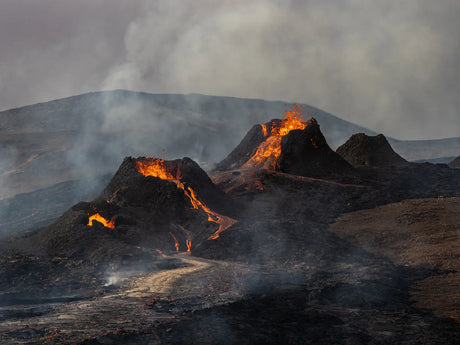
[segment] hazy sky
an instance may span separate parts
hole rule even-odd
[[[271,1],[179,0],[152,1],[128,0],[0,0],[0,110],[97,90],[121,88],[150,92],[169,93],[198,93],[301,102],[316,106],[347,120],[396,138],[415,139],[460,136],[460,0],[316,0]]]

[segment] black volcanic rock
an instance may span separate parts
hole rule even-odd
[[[337,153],[351,164],[355,166],[368,166],[375,167],[400,166],[408,164],[408,162],[395,152],[390,145],[384,135],[380,134],[375,136],[369,136],[363,133],[358,133],[351,136],[349,140],[337,149]]]
[[[120,167],[108,185],[96,200],[100,204],[104,204],[108,202],[121,208],[129,207],[142,209],[156,217],[160,217],[160,219],[183,218],[183,211],[187,203],[184,193],[178,189],[175,183],[154,177],[145,177],[137,171],[134,164],[135,159],[131,157],[125,158]]]
[[[330,148],[323,135],[318,124],[315,119],[311,119],[305,130],[293,130],[283,137],[281,143],[281,153],[277,163],[277,170],[283,172],[303,176],[324,178],[350,171],[352,168],[349,164]]]
[[[460,168],[460,156],[456,158],[448,164],[450,166],[448,167],[455,168]]]
[[[225,170],[229,170],[241,167],[244,163],[248,161],[256,152],[258,147],[265,139],[261,125],[258,124],[253,126],[239,144],[231,152],[226,158],[217,164],[216,169],[221,171]]]

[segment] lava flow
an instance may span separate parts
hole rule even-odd
[[[193,208],[196,209],[200,209],[208,215],[208,221],[210,221],[218,224],[219,226],[218,230],[207,239],[214,239],[218,238],[220,233],[235,224],[237,221],[229,217],[217,213],[213,211],[202,202],[198,198],[194,190],[189,186],[185,186],[180,180],[179,173],[174,174],[167,169],[165,160],[152,157],[154,158],[144,158],[135,162],[135,166],[138,172],[145,176],[151,176],[174,182],[178,188],[182,189],[184,193],[189,199]],[[187,242],[188,253],[191,246],[191,241],[189,246]]]
[[[97,213],[89,217],[88,226],[93,226],[93,220],[95,220],[103,224],[105,227],[113,229],[115,228],[115,222],[113,219],[109,220],[108,220],[100,215],[101,214]]]
[[[168,233],[172,236],[172,237],[175,243],[175,246],[176,252],[179,252],[179,243],[177,239],[173,233],[171,232]]]
[[[281,153],[281,141],[282,137],[290,132],[290,131],[298,129],[303,130],[313,119],[306,122],[303,121],[302,116],[302,108],[295,103],[292,110],[286,110],[283,119],[279,122],[272,121],[269,125],[265,124],[261,125],[264,137],[266,138],[259,146],[256,152],[242,167],[261,167],[269,169],[275,169],[277,161]],[[270,131],[268,128],[270,126]]]

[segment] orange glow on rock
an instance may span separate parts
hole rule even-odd
[[[177,239],[172,232],[169,232],[169,233],[172,237],[174,239],[176,252],[179,252],[179,241],[178,243]]]
[[[256,152],[247,162],[243,164],[242,168],[256,168],[275,169],[277,161],[281,153],[281,143],[282,137],[290,132],[290,131],[298,129],[302,130],[305,129],[309,122],[304,122],[302,118],[302,107],[295,104],[293,106],[293,110],[286,110],[283,118],[280,123],[272,122],[270,132],[268,132],[267,124],[261,125],[264,137],[266,137],[265,141],[260,144]]]
[[[299,129],[304,130],[308,123],[303,122],[302,115],[302,108],[296,104],[293,105],[293,110],[286,110],[280,126],[276,133],[276,129],[272,129],[272,135],[279,135],[283,136],[287,134],[292,130]]]
[[[95,220],[103,224],[105,227],[113,229],[115,228],[115,221],[111,219],[112,220],[108,220],[100,215],[101,214],[97,213],[89,217],[88,226],[93,226],[93,220]]]
[[[267,137],[269,135],[267,127],[265,124],[263,124],[261,125],[264,137]]]
[[[136,166],[136,170],[140,173],[145,176],[152,176],[167,180],[176,178],[172,173],[166,170],[165,163],[163,159],[156,158],[152,157],[154,158],[149,158],[140,160],[136,160],[135,164]]]

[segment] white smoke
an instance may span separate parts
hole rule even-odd
[[[450,22],[440,24],[439,18],[448,11],[460,12],[459,2],[444,1],[433,8],[428,1],[384,2],[379,3],[350,0],[335,2],[287,1],[198,1],[155,1],[148,4],[143,15],[131,24],[125,36],[126,55],[123,63],[114,66],[103,84],[104,89],[125,88],[158,92],[200,93],[305,102],[327,110],[351,121],[394,137],[407,139],[411,138],[459,136],[458,109],[460,105],[457,94],[449,85],[454,85],[458,74],[454,57],[460,55],[453,33],[457,26]],[[446,123],[439,124],[441,117]]]

